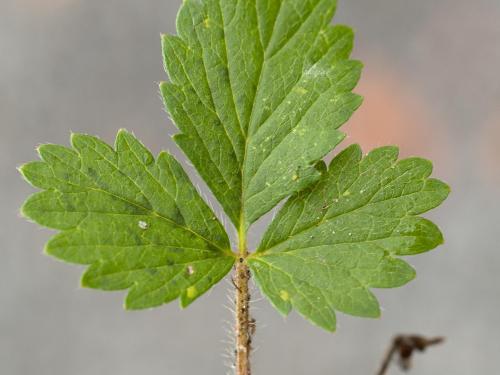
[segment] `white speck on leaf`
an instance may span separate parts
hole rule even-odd
[[[139,229],[140,228],[144,230],[147,229],[149,225],[148,224],[147,222],[141,220],[141,221],[138,222]]]

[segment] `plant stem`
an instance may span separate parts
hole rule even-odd
[[[251,318],[249,308],[250,301],[249,286],[250,272],[245,260],[248,255],[246,244],[246,234],[242,226],[239,232],[239,257],[235,268],[234,279],[234,283],[236,290],[236,312],[235,332],[236,336],[235,361],[236,375],[251,375],[250,361],[252,334],[256,323]]]
[[[377,373],[377,375],[385,375],[387,372],[390,364],[396,351],[397,351],[397,346],[393,344],[392,344],[386,354],[383,360],[380,368]]]
[[[403,370],[407,370],[410,368],[412,356],[415,351],[423,352],[430,346],[442,343],[445,339],[441,337],[431,338],[427,338],[417,335],[399,335],[394,338],[388,351],[384,358],[377,375],[386,375],[394,355],[398,354],[400,366]]]

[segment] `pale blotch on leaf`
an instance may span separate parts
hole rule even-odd
[[[189,299],[193,299],[197,294],[197,291],[195,286],[191,286],[187,288],[187,296]]]
[[[195,271],[194,267],[192,265],[188,265],[187,270],[188,275],[193,275]]]
[[[298,87],[294,89],[295,92],[301,95],[303,95],[307,93],[309,91],[302,87]]]
[[[280,298],[285,301],[288,301],[290,297],[288,292],[284,290],[281,290],[280,293]]]
[[[149,226],[147,222],[141,220],[141,221],[138,222],[139,229],[140,228],[144,230],[146,230]]]

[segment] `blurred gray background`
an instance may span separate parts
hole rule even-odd
[[[0,375],[191,374],[227,374],[224,355],[230,348],[227,330],[233,317],[225,307],[231,287],[226,280],[184,312],[174,303],[151,311],[131,312],[122,311],[123,293],[107,293],[78,289],[81,267],[63,265],[41,254],[44,243],[52,233],[20,219],[18,209],[32,189],[19,177],[15,167],[36,157],[35,145],[46,142],[68,144],[70,131],[94,133],[111,143],[118,128],[131,129],[152,151],[175,148],[169,137],[175,130],[161,106],[156,83],[167,78],[162,69],[159,33],[172,33],[180,0],[0,0]],[[499,323],[500,297],[499,200],[500,186],[500,2],[496,0],[343,0],[335,21],[349,24],[357,30],[357,44],[354,56],[364,61],[366,69],[357,91],[365,96],[365,104],[350,122],[348,142],[359,142],[367,149],[384,144],[400,144],[403,155],[417,154],[434,159],[435,175],[449,182],[454,190],[448,201],[430,217],[439,223],[446,237],[446,245],[409,261],[417,268],[418,278],[405,288],[376,291],[385,310],[380,320],[366,320],[340,315],[338,331],[332,335],[310,325],[294,313],[284,320],[255,290],[255,313],[258,323],[253,360],[255,374],[321,375],[334,374],[373,374],[392,335],[401,332],[447,336],[446,344],[417,357],[412,374],[499,374],[500,332]],[[253,233],[259,235],[262,224]]]

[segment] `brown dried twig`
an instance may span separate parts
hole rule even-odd
[[[398,356],[398,362],[401,368],[406,371],[410,369],[411,365],[412,356],[415,351],[423,352],[427,347],[441,343],[444,341],[444,337],[428,338],[417,335],[397,335],[393,340],[390,348],[387,353],[377,374],[378,375],[385,375],[395,354]]]

